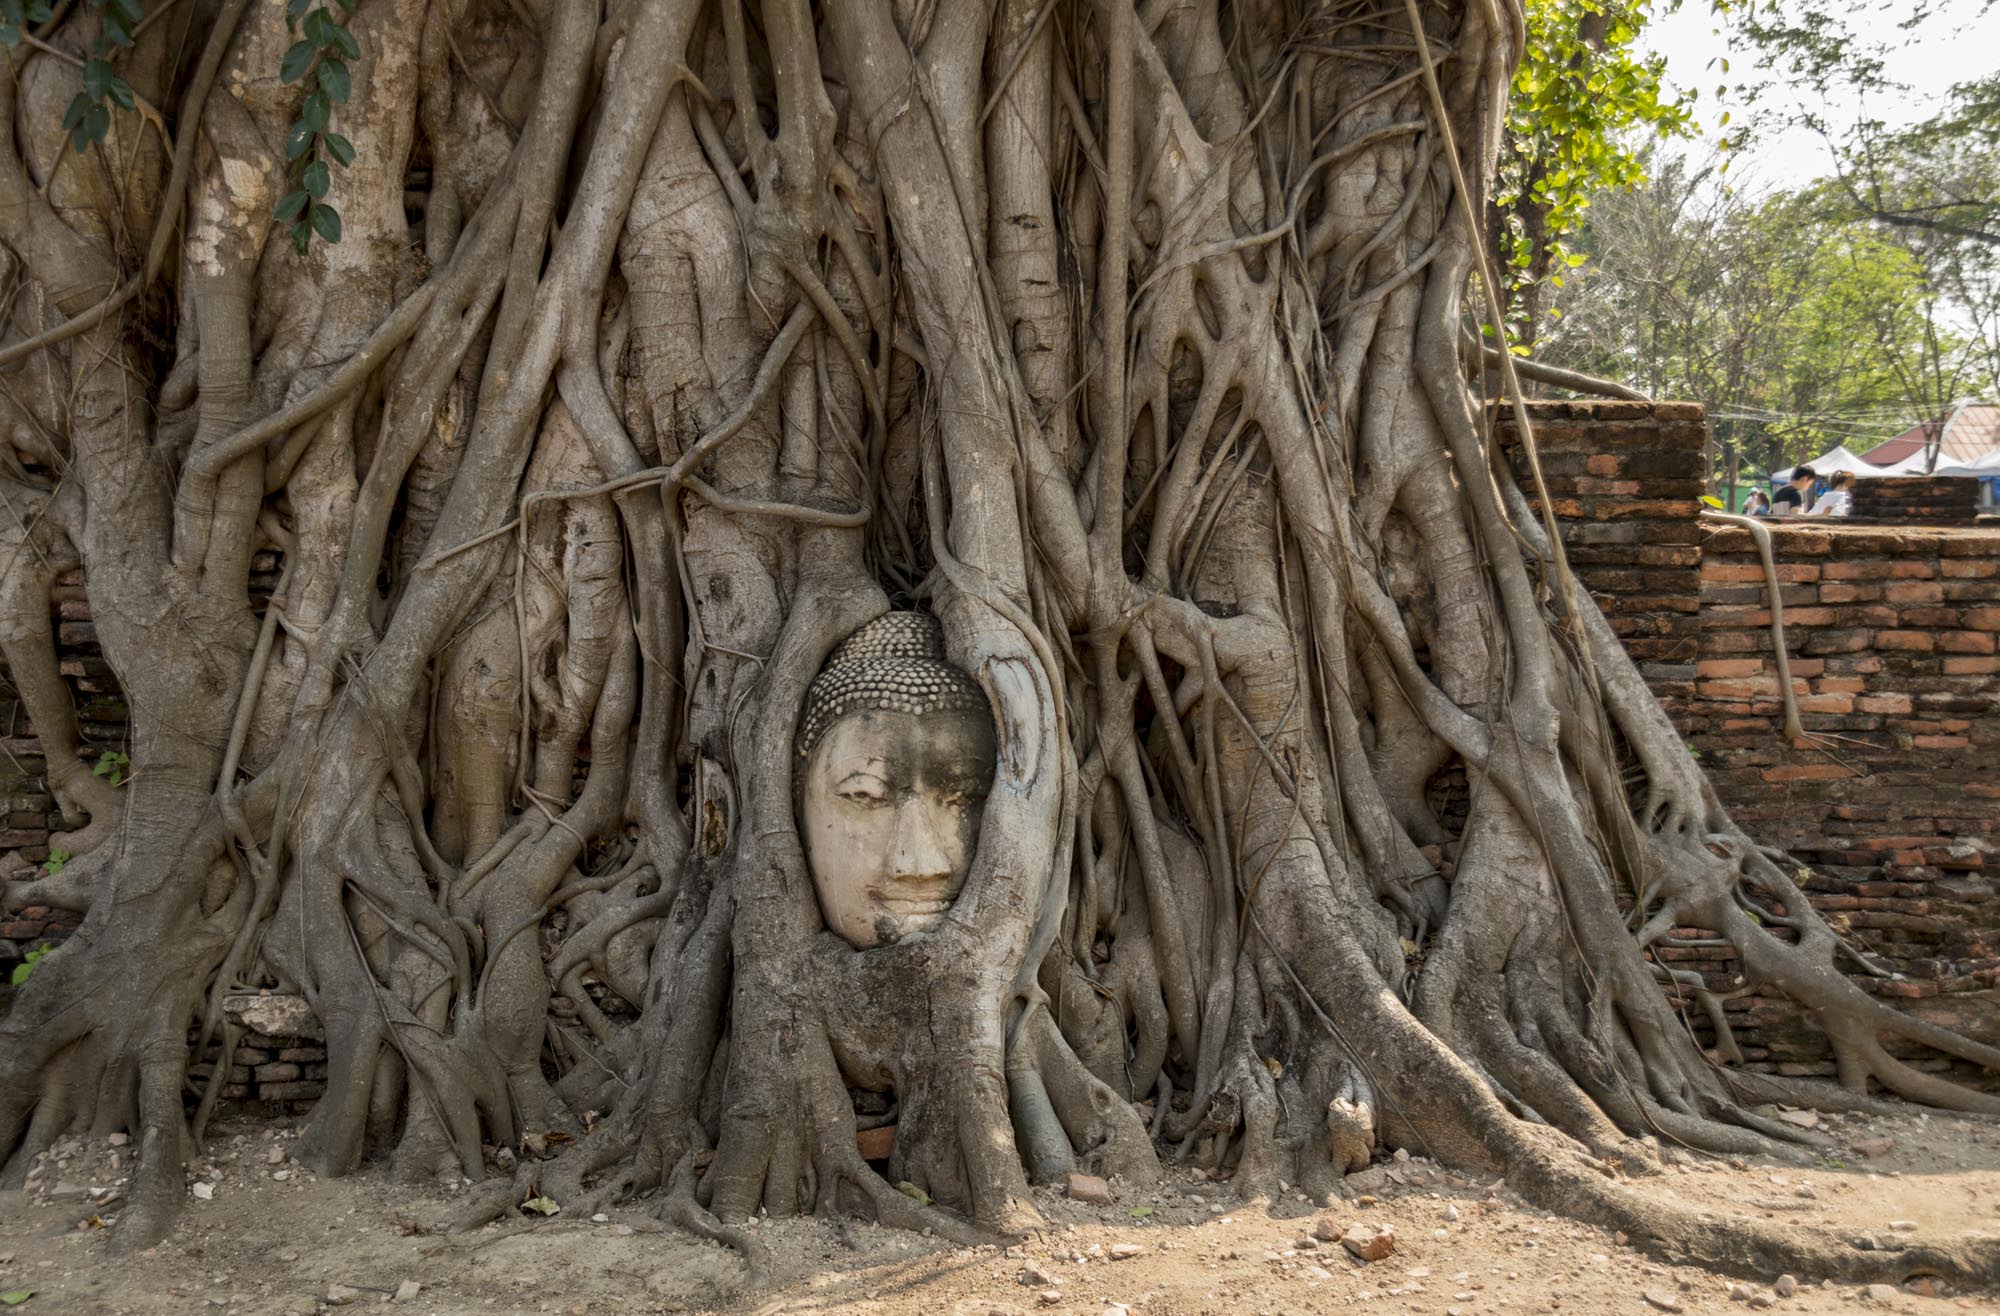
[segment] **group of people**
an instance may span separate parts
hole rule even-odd
[[[1822,482],[1812,467],[1801,465],[1793,470],[1787,483],[1773,496],[1767,496],[1761,489],[1752,491],[1744,510],[1748,515],[1816,515],[1843,516],[1851,514],[1853,477],[1849,472],[1838,471]]]

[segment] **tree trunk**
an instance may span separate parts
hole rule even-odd
[[[9,569],[1,637],[80,829],[69,870],[9,894],[89,906],[82,931],[35,971],[0,1030],[0,1155],[12,1182],[66,1129],[135,1130],[142,1175],[117,1237],[128,1247],[164,1232],[222,1076],[188,1085],[189,1037],[232,1045],[221,996],[268,986],[301,992],[326,1025],[331,1073],[303,1149],[327,1173],[386,1156],[401,1173],[486,1179],[470,1219],[545,1193],[576,1209],[646,1193],[670,1219],[756,1252],[728,1223],[756,1212],[850,1211],[971,1240],[1033,1227],[1032,1185],[1078,1168],[1139,1182],[1185,1159],[1252,1195],[1293,1182],[1321,1196],[1387,1146],[1505,1171],[1536,1198],[1731,1268],[1807,1258],[1819,1274],[1994,1273],[1991,1249],[1880,1254],[1760,1223],[1691,1217],[1607,1176],[1645,1171],[1657,1136],[1728,1153],[1812,1140],[1750,1109],[1771,1100],[1853,1106],[1871,1088],[1982,1112],[2000,1102],[1905,1068],[1880,1043],[1894,1034],[1991,1066],[2000,1054],[1899,1015],[1853,989],[1788,867],[1734,828],[1488,441],[1459,350],[1480,210],[1521,25],[1508,5],[1052,2],[368,0],[287,26],[284,5],[230,1],[160,8],[113,65],[166,126],[122,112],[79,154],[59,122],[95,49],[106,10],[77,5],[5,56],[0,225],[18,295],[7,300]],[[998,752],[962,889],[936,926],[863,950],[828,932],[798,822],[800,712],[835,646],[889,610],[929,612],[990,708]],[[1827,1027],[1845,1088],[1741,1074],[1699,1052],[1676,1006],[1720,1006],[1652,960],[1648,948],[1688,926],[1707,928]],[[115,790],[81,771],[48,629],[49,580],[80,561],[101,640],[133,706],[132,780]],[[556,1129],[569,1147],[502,1173],[500,1151]],[[1432,782],[1457,769],[1472,783],[1463,818],[1434,809]],[[276,596],[252,599],[251,561],[273,548],[285,565]],[[860,1121],[895,1125],[886,1168],[860,1154]],[[288,52],[301,33],[322,52],[301,80]]]

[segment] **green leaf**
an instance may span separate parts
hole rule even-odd
[[[136,26],[143,20],[143,7],[140,0],[109,0],[109,10],[129,25]]]
[[[17,988],[25,983],[31,974],[33,966],[29,963],[24,962],[15,966],[10,975],[10,984]]]
[[[339,215],[332,207],[322,204],[314,204],[311,208],[309,214],[312,229],[328,243],[339,243],[342,235],[342,225]]]
[[[281,79],[288,84],[299,80],[304,77],[317,53],[317,47],[310,41],[301,40],[289,47],[281,59],[280,67]]]
[[[323,132],[327,126],[330,109],[330,103],[324,92],[315,90],[307,96],[302,104],[300,112],[300,121],[306,125],[315,133]]]
[[[4,1292],[0,1292],[0,1304],[11,1307],[18,1306],[26,1302],[34,1296],[36,1291],[32,1289],[21,1289]]]
[[[351,79],[347,65],[339,59],[328,57],[322,61],[318,69],[319,86],[334,103],[347,103],[351,94]]]
[[[1143,1219],[1151,1216],[1154,1212],[1154,1207],[1142,1205],[1131,1208],[1128,1214],[1134,1219]]]
[[[307,221],[302,218],[293,225],[291,235],[296,251],[302,255],[309,249],[311,230]]]
[[[931,1205],[933,1200],[927,1192],[910,1181],[904,1180],[896,1183],[895,1187],[900,1192],[916,1201],[921,1205]]]
[[[318,46],[327,45],[332,27],[331,15],[322,7],[314,9],[306,15],[302,30],[305,38]]]
[[[285,152],[287,161],[295,161],[305,155],[311,147],[315,137],[313,130],[302,121],[295,121],[288,132],[285,145]]]
[[[91,106],[73,131],[72,139],[75,150],[80,153],[93,143],[101,141],[108,131],[110,118],[108,109],[101,104]]]
[[[135,94],[129,84],[121,78],[113,76],[107,89],[110,98],[122,108],[128,110],[134,109],[136,105]]]
[[[356,39],[345,27],[336,26],[331,30],[334,41],[348,60],[356,60],[360,59],[360,48]]]
[[[288,24],[295,26],[301,18],[311,6],[313,0],[288,0],[286,10]]]
[[[283,196],[274,209],[274,218],[287,222],[297,219],[303,212],[311,199],[304,188],[295,188]]]
[[[323,136],[323,145],[336,162],[344,167],[350,165],[356,157],[356,152],[350,141],[342,134],[330,132]]]
[[[79,91],[73,98],[68,107],[61,125],[64,132],[72,132],[82,123],[92,106],[91,98],[86,94]]]
[[[324,161],[314,160],[306,166],[301,175],[301,187],[315,201],[323,199],[327,193],[329,185],[329,171]]]
[[[116,76],[110,64],[102,59],[94,58],[85,63],[83,71],[83,84],[85,92],[93,101],[102,101],[108,94],[110,83],[115,80]]]

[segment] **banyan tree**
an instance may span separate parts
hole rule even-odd
[[[2000,1100],[1895,1060],[1891,1037],[1999,1068],[2000,1053],[1892,1010],[1841,976],[1842,942],[1801,896],[1797,866],[1737,829],[1565,562],[1559,538],[1495,447],[1463,344],[1481,309],[1481,213],[1525,22],[1513,0],[367,0],[0,3],[1,641],[73,828],[60,872],[17,874],[9,899],[88,909],[79,933],[37,965],[0,1028],[0,1174],[9,1185],[66,1132],[131,1130],[139,1163],[116,1241],[144,1244],[170,1228],[235,1040],[222,997],[265,988],[302,995],[325,1029],[331,1073],[299,1145],[315,1169],[471,1177],[475,1219],[541,1194],[574,1211],[632,1198],[712,1236],[751,1213],[850,1212],[969,1239],[1033,1229],[1034,1185],[1078,1168],[1136,1184],[1190,1161],[1251,1197],[1290,1183],[1318,1197],[1388,1147],[1505,1173],[1524,1194],[1714,1265],[1990,1274],[1979,1245],[1876,1252],[1777,1224],[1693,1216],[1646,1193],[1661,1145],[1736,1154],[1813,1140],[1759,1106],[1864,1107],[1889,1095],[1991,1114]],[[1831,1039],[1838,1084],[1747,1073],[1702,1050],[1688,1022],[1721,1005],[1653,961],[1657,942],[1691,926],[1732,947],[1746,984],[1788,994]],[[51,582],[80,566],[101,648],[130,706],[129,779],[115,786],[82,758],[51,629]],[[892,1122],[887,1163],[863,1160],[856,1128]],[[498,1165],[527,1132],[561,1153]]]

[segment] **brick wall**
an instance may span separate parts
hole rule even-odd
[[[1855,481],[1850,508],[1855,517],[1900,523],[1918,523],[1926,526],[1971,525],[1977,520],[1979,500],[1979,481],[1970,478],[1939,476],[1916,477],[1875,477]]]
[[[1758,840],[1785,848],[1814,868],[1807,896],[1896,979],[1855,973],[1857,983],[1918,1013],[2000,1045],[2000,908],[1988,872],[2000,859],[2000,527],[1921,527],[1777,519],[1770,521],[1786,619],[1788,656],[1807,741],[1785,744],[1763,569],[1748,532],[1699,521],[1702,412],[1688,403],[1562,402],[1531,405],[1539,450],[1578,579],[1603,608],[1736,819]],[[1752,996],[1727,1003],[1733,1028],[1751,1066],[1802,1075],[1831,1075],[1830,1052],[1783,998]],[[1713,988],[1729,989],[1737,964],[1727,949],[1689,948],[1661,952],[1703,972]],[[1878,503],[1884,515],[1918,515],[1937,482],[1960,494],[1970,481],[1913,481]],[[1526,486],[1526,469],[1508,416],[1495,412],[1496,431]],[[1942,1069],[1950,1063],[1921,1048],[1891,1047],[1920,1067]]]
[[[1705,417],[1698,403],[1543,402],[1530,405],[1541,469],[1561,524],[1568,557],[1580,583],[1596,598],[1626,648],[1650,679],[1679,679],[1692,673],[1675,670],[1690,662],[1698,632],[1697,580],[1701,559],[1699,520]],[[1524,493],[1535,494],[1508,410],[1495,408],[1496,436],[1514,460]]]
[[[1995,1041],[2000,979],[2000,910],[1988,872],[2000,853],[2000,529],[1899,529],[1781,520],[1772,524],[1793,686],[1808,737],[1790,744],[1779,739],[1781,707],[1763,570],[1748,532],[1726,527],[1707,530],[1702,544],[1700,633],[1692,689],[1677,689],[1665,701],[1736,818],[1752,835],[1813,865],[1808,898],[1900,978],[1855,977],[1860,986]],[[1792,1073],[1831,1074],[1825,1045],[1797,1025],[1789,1005],[1752,998],[1732,1004],[1767,1062]],[[1726,985],[1734,963],[1718,952],[1671,952],[1691,958],[1719,986]],[[1909,1048],[1918,1065],[1944,1067],[1937,1057]]]

